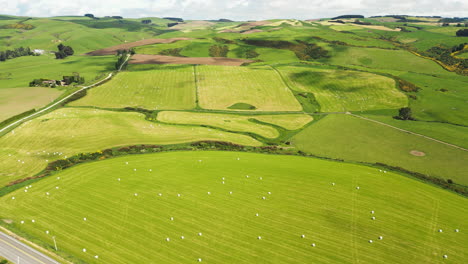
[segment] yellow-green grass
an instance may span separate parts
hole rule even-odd
[[[395,70],[410,72],[414,72],[432,74],[450,74],[435,62],[419,57],[407,51],[401,50],[391,50],[371,48],[346,47],[342,50],[334,51],[330,59],[325,59],[328,63],[345,66],[350,65],[355,65],[364,66],[369,68]]]
[[[32,109],[36,109],[42,107],[46,105],[58,97],[62,93],[59,90],[51,88],[31,87],[25,88],[0,88],[0,122],[9,118],[27,111]]]
[[[260,142],[248,136],[195,126],[179,126],[153,123],[144,119],[144,115],[137,113],[129,113],[77,108],[63,108],[27,122],[13,131],[0,138],[0,187],[11,181],[30,176],[45,168],[47,162],[81,153],[93,152],[112,147],[139,144],[173,144],[206,140],[225,141],[237,144],[259,146]]]
[[[227,109],[231,106],[240,103],[248,104],[254,106],[260,111],[299,111],[303,109],[292,93],[276,72],[269,67],[237,67],[215,66],[196,66],[199,103],[200,107],[207,109]]]
[[[88,91],[88,95],[81,99],[72,103],[73,106],[95,106],[109,108],[114,108],[135,107],[147,109],[191,109],[196,107],[196,93],[193,66],[155,66],[153,70],[140,71],[134,72],[121,72],[109,82]]]
[[[406,106],[408,102],[406,95],[399,91],[396,87],[393,79],[379,75],[364,72],[337,70],[318,69],[302,67],[279,67],[278,69],[292,88],[300,92],[304,92],[313,93],[323,112],[359,111],[381,109],[396,109]]]
[[[276,129],[270,126],[252,122],[251,119],[257,117],[229,114],[205,113],[167,111],[159,112],[157,117],[158,121],[171,124],[207,125],[231,131],[253,133],[266,138],[277,138],[280,134]]]
[[[468,230],[466,198],[391,172],[384,173],[374,168],[301,157],[225,152],[198,152],[176,152],[129,156],[80,165],[35,183],[28,189],[23,188],[0,198],[1,207],[0,218],[13,220],[12,224],[1,224],[26,235],[53,251],[55,237],[60,254],[73,257],[74,263],[196,263],[199,258],[206,263],[454,263],[463,263],[467,258]]]
[[[456,183],[468,185],[468,152],[388,127],[355,117],[347,115],[329,115],[303,130],[292,138],[293,145],[303,151],[316,155],[346,160],[373,163],[378,162],[393,166],[397,166],[412,171],[445,179],[451,179]],[[423,152],[426,156],[415,156],[409,153],[413,151]]]
[[[32,80],[42,78],[60,80],[65,76],[69,76],[76,71],[83,77],[88,84],[94,83],[108,73],[115,70],[115,64],[116,58],[113,56],[104,56],[98,57],[74,55],[62,60],[55,59],[55,56],[46,54],[39,56],[29,56],[12,59],[0,63],[0,89],[5,88],[27,87]]]
[[[295,130],[303,128],[305,125],[312,121],[313,121],[313,117],[303,114],[290,114],[286,115],[258,115],[251,117],[259,121],[267,123],[276,125],[288,130]]]

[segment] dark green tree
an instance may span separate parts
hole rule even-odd
[[[410,107],[406,107],[399,109],[399,114],[396,118],[395,116],[396,119],[405,120],[414,120],[414,118],[412,116],[412,111]]]

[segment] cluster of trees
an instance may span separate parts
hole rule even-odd
[[[174,23],[168,23],[167,25],[168,27],[172,27],[177,25],[180,23],[176,22]]]
[[[343,19],[358,18],[366,18],[362,15],[342,15],[340,16],[339,16],[332,18],[333,20],[338,19]]]
[[[128,60],[127,62],[127,58],[130,54],[131,56],[131,51],[127,50],[121,50],[119,51],[118,52],[118,59],[115,65],[115,68],[116,70],[123,69],[126,67]]]
[[[468,37],[468,29],[460,29],[462,30],[458,30],[456,33],[457,36],[460,37]]]
[[[456,17],[452,18],[443,18],[439,20],[439,22],[444,23],[453,23],[462,22],[466,20],[466,18],[463,18]]]
[[[89,13],[84,15],[85,17],[94,18],[94,15]]]
[[[236,44],[236,42],[234,40],[226,39],[218,37],[213,37],[213,41],[214,39],[217,43],[226,44]]]
[[[364,22],[357,19],[352,23],[360,25],[372,25],[372,23],[368,22]]]
[[[463,27],[468,27],[468,23],[464,23],[464,25],[460,24],[462,23],[458,23],[454,26],[458,27],[462,27],[465,26]],[[442,25],[443,27],[447,27],[451,25],[448,23],[443,23]]]
[[[26,24],[21,22],[18,23],[16,23],[4,25],[0,27],[0,28],[11,29],[18,29],[27,30],[31,30],[35,28],[36,27],[30,24]]]
[[[74,51],[72,47],[70,46],[66,46],[61,43],[56,47],[58,48],[58,52],[55,52],[56,59],[63,59],[74,54]]]
[[[178,22],[183,22],[185,21],[181,18],[171,17],[164,17],[164,19],[170,20]]]
[[[142,20],[141,23],[146,24],[151,24],[152,22],[152,20],[148,19],[144,19],[146,20]]]
[[[161,55],[172,56],[181,57],[185,57],[179,53],[182,51],[182,48],[172,48],[174,49],[169,49],[163,50],[160,52],[158,53]]]
[[[35,55],[35,53],[31,51],[29,47],[23,48],[25,47],[20,47],[12,50],[0,51],[0,61],[4,61],[18,57],[25,56]]]
[[[117,51],[116,55],[120,56],[121,55],[128,55],[128,54],[132,55],[136,54],[135,49],[133,48],[129,49],[121,49],[117,50]]]
[[[251,59],[258,57],[260,55],[259,53],[255,51],[255,49],[244,47],[242,47],[238,49],[234,51],[236,51],[236,55],[239,57],[250,59]]]
[[[228,46],[224,45],[212,45],[209,49],[209,55],[212,57],[227,57],[229,50]]]

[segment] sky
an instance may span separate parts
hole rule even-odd
[[[346,14],[358,14],[367,16],[395,14],[404,15],[438,15],[446,17],[468,17],[468,0],[351,0],[78,0],[68,1],[46,0],[0,0],[0,14],[43,17],[71,15],[83,15],[90,12],[96,16],[110,16],[117,15],[134,18],[147,17],[181,17],[185,19],[214,19],[225,18],[235,20],[256,20],[282,18],[309,19],[331,17]]]

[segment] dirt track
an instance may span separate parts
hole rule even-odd
[[[139,46],[155,44],[163,44],[172,43],[181,40],[189,40],[192,38],[170,38],[168,39],[147,39],[139,41],[126,43],[106,48],[86,53],[86,55],[94,56],[111,55],[115,55],[117,51],[117,50],[121,50],[128,49]]]
[[[252,60],[240,59],[227,58],[221,57],[178,57],[158,55],[153,55],[137,54],[131,57],[130,64],[193,64],[212,65],[235,66],[240,66],[245,63],[253,62]]]

